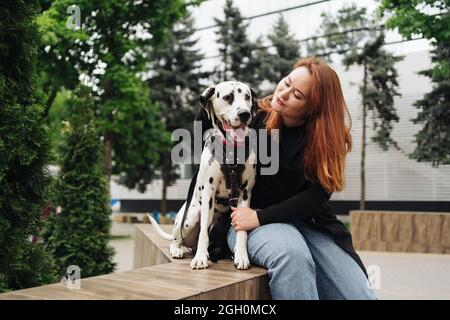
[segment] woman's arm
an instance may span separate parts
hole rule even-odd
[[[316,215],[322,211],[328,205],[331,194],[325,191],[319,183],[310,183],[306,190],[305,190],[280,203],[271,206],[264,209],[257,210],[257,215],[260,225],[271,223],[292,222],[298,219]]]
[[[195,121],[201,121],[202,127],[202,134],[204,134],[206,130],[211,129],[212,127],[210,119],[208,119],[208,115],[206,111],[201,108],[200,108],[196,114],[195,117]]]
[[[202,141],[201,146],[202,147],[201,151],[203,152],[204,147],[204,143],[203,139],[204,135],[207,130],[212,129],[212,125],[210,119],[208,119],[208,116],[205,110],[201,108],[200,109],[196,114],[195,119],[195,121],[201,122],[201,130],[202,138],[201,136]]]

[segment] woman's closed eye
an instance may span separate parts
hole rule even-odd
[[[295,91],[294,96],[296,98],[300,100],[302,99],[302,96],[297,93],[299,92]],[[289,85],[288,81],[284,80],[284,85],[285,83],[286,87],[290,87],[290,83]]]

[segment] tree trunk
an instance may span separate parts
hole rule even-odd
[[[103,150],[103,155],[104,171],[106,176],[107,182],[108,192],[108,196],[110,196],[110,182],[112,171],[112,156],[113,136],[110,131],[104,131]],[[114,95],[113,89],[111,81],[106,81],[105,84],[104,100],[105,102],[111,99],[113,99]],[[107,116],[110,123],[112,120],[111,115]]]
[[[51,107],[55,99],[58,92],[58,88],[54,87],[53,88],[50,93],[45,104],[44,116],[45,118],[48,117],[50,110]]]
[[[367,67],[365,62],[364,65],[364,75],[362,95],[362,133],[361,156],[361,166],[360,177],[361,181],[360,200],[360,210],[365,210],[365,187],[366,183],[365,178],[365,162],[366,140],[366,116],[367,110],[365,100],[367,84]]]
[[[167,188],[169,185],[169,174],[172,166],[171,162],[170,153],[165,152],[163,155],[162,176],[162,194],[161,205],[160,210],[163,215],[167,213]]]
[[[113,144],[112,138],[112,134],[109,132],[105,132],[104,136],[103,147],[104,156],[103,159],[104,165],[104,169],[107,181],[108,187],[108,192],[110,192],[110,181],[112,170],[112,142]]]
[[[228,81],[227,77],[228,71],[229,58],[228,51],[228,46],[229,45],[225,44],[224,51],[224,71],[223,76],[221,80],[222,81]]]

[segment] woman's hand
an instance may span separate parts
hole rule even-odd
[[[231,215],[231,223],[236,231],[249,231],[254,229],[260,226],[256,211],[250,208],[244,207],[237,208],[235,207],[231,207],[233,211]]]

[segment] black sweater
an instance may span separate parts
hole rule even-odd
[[[316,230],[330,234],[335,242],[339,246],[351,255],[367,275],[365,268],[361,260],[353,248],[351,236],[344,224],[333,214],[329,200],[331,196],[319,183],[312,183],[306,179],[302,163],[306,142],[307,120],[303,125],[292,127],[284,127],[280,128],[279,159],[279,168],[277,173],[273,175],[261,175],[261,168],[270,166],[270,164],[264,165],[257,161],[257,175],[255,185],[252,191],[251,207],[257,210],[257,215],[261,225],[272,223],[289,223],[300,219]],[[267,114],[260,109],[250,126],[256,130],[265,128],[264,119]]]
[[[305,178],[303,168],[300,160],[304,157],[305,141],[306,123],[296,127],[284,127],[280,128],[281,143],[279,143],[279,168],[277,173],[273,175],[261,175],[261,168],[269,166],[271,164],[263,165],[258,162],[257,169],[257,179],[252,192],[251,208],[264,208],[258,212],[258,218],[261,225],[269,223],[280,222],[291,222],[301,217],[312,217],[324,210],[328,203],[331,194],[327,193],[319,184],[315,184],[308,182]],[[254,123],[254,128],[264,128],[263,123]],[[262,121],[263,116],[259,116],[256,120]]]
[[[257,161],[257,173],[255,185],[252,190],[251,207],[257,210],[257,215],[261,225],[280,222],[289,223],[301,219],[314,229],[330,234],[337,245],[351,255],[351,256],[368,276],[362,261],[353,248],[351,236],[344,224],[332,213],[332,208],[329,202],[331,194],[326,192],[319,183],[312,183],[305,178],[302,162],[306,142],[305,135],[307,128],[307,121],[305,124],[297,127],[281,127],[280,132],[281,139],[279,145],[280,156],[279,161],[279,169],[275,175],[261,175],[261,168],[270,164],[264,165]],[[210,257],[214,257],[213,261],[225,256],[228,249],[226,242],[226,236],[229,226],[229,220],[224,220],[222,224],[214,227],[210,233]],[[264,120],[266,113],[259,109],[256,115],[249,126],[256,130],[265,128]],[[201,111],[196,115],[196,120],[202,120],[202,132],[212,127],[205,113]],[[191,187],[195,184],[196,176],[191,182]]]

